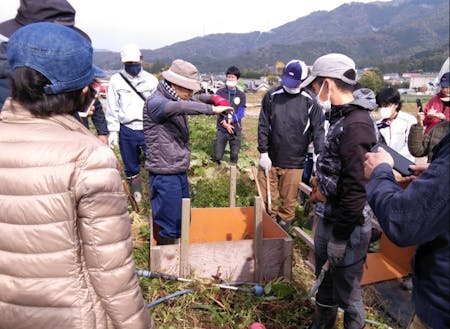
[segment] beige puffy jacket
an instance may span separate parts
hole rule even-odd
[[[130,221],[116,158],[111,150],[105,146],[71,115],[60,115],[43,119],[31,116],[30,112],[8,99],[0,115],[0,329],[43,328],[86,329],[127,328],[134,329],[154,327],[137,281],[132,253],[133,248],[130,233]]]

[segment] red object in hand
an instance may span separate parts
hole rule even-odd
[[[253,322],[249,327],[248,329],[266,329],[266,327],[260,322]]]
[[[213,95],[211,98],[212,101],[215,106],[230,106],[230,102],[226,99],[218,95]]]

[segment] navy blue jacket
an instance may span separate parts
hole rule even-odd
[[[246,96],[244,92],[236,88],[235,90],[231,91],[226,87],[217,90],[216,94],[228,100],[233,108],[234,109],[234,113],[232,117],[232,124],[235,132],[242,130],[241,122],[245,115],[246,103]],[[225,116],[219,114],[217,122],[217,129],[223,132],[223,133],[227,133],[227,131],[221,124],[222,120],[224,120]]]
[[[98,135],[107,135],[109,134],[109,130],[108,130],[104,111],[100,100],[98,99],[97,99],[94,104],[95,110],[91,118],[94,125],[96,129]],[[89,122],[88,118],[85,118],[81,119],[78,117],[80,120],[85,126],[85,127],[89,129]]]
[[[366,187],[368,201],[373,209],[384,232],[390,240],[400,246],[418,245],[413,260],[413,299],[417,314],[424,323],[432,328],[450,328],[450,322],[450,292],[450,263],[449,250],[450,192],[449,188],[450,166],[450,136],[448,133],[433,150],[434,155],[428,169],[408,185],[403,191],[396,182],[390,166],[386,164],[381,164],[375,168]]]
[[[1,110],[6,99],[6,98],[10,96],[10,88],[8,79],[9,71],[9,67],[7,62],[6,51],[7,43],[5,42],[1,42],[0,45],[0,112]]]

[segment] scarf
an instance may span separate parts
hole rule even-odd
[[[380,129],[386,128],[389,127],[392,121],[393,120],[387,119],[383,119],[381,122],[377,123],[377,128]]]
[[[162,80],[162,85],[164,89],[173,99],[178,101],[182,101],[182,100],[178,95],[174,89],[168,84],[166,80]]]

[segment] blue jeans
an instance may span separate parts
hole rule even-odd
[[[336,266],[332,267],[326,273],[323,281],[318,290],[316,297],[316,301],[323,305],[334,306],[339,305],[344,311],[344,328],[349,329],[359,329],[364,327],[365,321],[365,313],[360,284],[363,273],[363,267],[366,257],[371,234],[371,223],[368,218],[363,225],[356,225],[348,240],[344,259],[339,262]],[[327,246],[328,242],[332,236],[333,224],[327,223],[320,218],[318,221],[314,237],[316,276],[319,275],[321,268],[328,258],[327,253]]]
[[[143,130],[134,130],[121,124],[119,134],[119,146],[120,152],[125,169],[125,173],[126,177],[131,177],[136,175],[140,173],[141,165],[141,155],[145,155],[146,149]]]
[[[183,173],[184,174],[162,175],[150,175],[149,180],[149,185],[151,193],[151,198],[152,214],[154,222],[159,226],[159,234],[161,237],[172,238],[179,238],[181,235],[181,224],[182,198],[190,198],[187,174]]]

